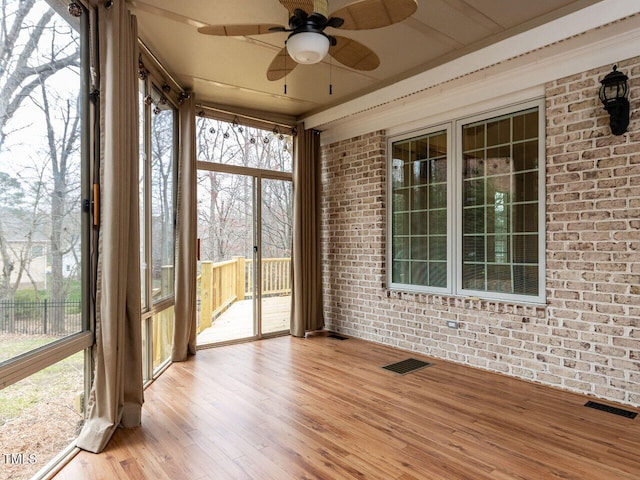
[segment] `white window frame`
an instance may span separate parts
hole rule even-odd
[[[546,203],[546,171],[545,102],[540,98],[454,119],[446,123],[441,123],[435,126],[394,135],[387,138],[387,182],[386,231],[387,235],[386,250],[387,287],[389,290],[415,293],[441,294],[460,297],[484,299],[520,304],[545,304],[546,300],[545,278],[546,266],[546,225],[545,221]],[[538,108],[538,281],[538,295],[528,295],[472,290],[462,288],[462,173],[463,169],[462,146],[462,129],[465,125],[519,112],[534,108]],[[447,132],[448,161],[447,178],[447,253],[448,257],[447,280],[447,288],[440,288],[398,283],[392,282],[393,262],[393,249],[392,218],[393,214],[392,179],[393,144],[402,141],[443,130]]]
[[[90,348],[94,345],[95,327],[92,312],[92,296],[89,284],[92,276],[90,264],[90,245],[93,238],[90,226],[92,221],[90,208],[82,208],[79,212],[81,220],[81,261],[82,305],[81,309],[82,321],[82,331],[67,335],[40,347],[25,352],[7,360],[0,362],[0,390],[18,382],[79,352],[84,350],[84,377],[85,397],[87,397],[90,389],[92,372],[90,365]],[[94,25],[91,8],[81,2],[83,9],[80,30],[80,53],[81,63],[79,83],[82,89],[80,100],[81,130],[81,197],[86,204],[90,205],[91,192],[90,181],[91,162],[94,162],[92,144],[95,140],[92,124],[92,120],[96,113],[94,105],[89,100],[89,73],[91,66],[91,53],[96,47],[90,34]],[[48,0],[43,1],[54,10],[55,2]]]
[[[386,189],[388,201],[387,210],[387,250],[386,254],[387,274],[387,283],[391,290],[399,290],[408,292],[450,294],[453,287],[453,264],[454,251],[452,239],[454,233],[452,228],[454,219],[452,206],[454,200],[452,184],[454,179],[451,159],[452,139],[452,126],[450,122],[431,127],[387,138],[387,159],[386,174],[387,182]],[[447,244],[446,252],[447,256],[447,287],[432,287],[393,282],[393,184],[392,179],[393,157],[393,144],[414,138],[432,134],[445,131],[447,138]]]
[[[144,205],[140,206],[141,216],[144,215],[144,260],[147,265],[145,276],[146,288],[141,313],[142,330],[144,347],[141,344],[142,354],[143,381],[146,386],[159,377],[172,362],[170,357],[165,359],[158,365],[154,367],[153,358],[154,348],[153,323],[155,318],[166,310],[175,307],[175,285],[172,294],[153,302],[153,296],[152,213],[152,189],[151,180],[152,148],[152,106],[145,103],[144,110],[139,112],[140,121],[144,121],[144,138],[142,144],[144,148],[144,164],[140,166],[144,171]],[[175,273],[176,251],[176,226],[179,155],[179,107],[171,95],[164,95],[165,100],[174,112],[173,139],[173,176],[172,203],[174,208],[173,223],[174,253],[173,265]],[[151,95],[154,90],[162,95],[162,80],[150,72],[147,77],[138,83],[139,88],[144,85],[144,95]]]

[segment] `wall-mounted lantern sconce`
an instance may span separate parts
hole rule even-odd
[[[621,135],[625,133],[629,124],[629,116],[630,110],[628,98],[629,90],[627,81],[628,77],[621,72],[617,71],[617,65],[614,65],[613,71],[606,75],[601,81],[601,85],[599,96],[603,104],[605,109],[610,114],[610,124],[611,130],[614,135]]]

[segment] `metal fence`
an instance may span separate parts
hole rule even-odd
[[[0,333],[35,335],[41,334],[50,335],[66,335],[82,331],[82,310],[80,301],[73,301],[55,302],[47,300],[33,302],[11,301],[0,301]]]

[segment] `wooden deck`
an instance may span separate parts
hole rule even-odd
[[[227,311],[213,321],[212,326],[202,331],[197,337],[197,345],[199,346],[254,337],[253,314],[253,300],[242,300],[232,304]],[[290,325],[290,316],[291,296],[275,296],[262,299],[263,333],[269,333],[285,331],[289,331]]]
[[[436,360],[355,339],[340,340],[318,335],[302,339],[288,336],[203,350],[186,362],[173,364],[146,390],[141,429],[118,429],[102,455],[81,452],[57,475],[56,480],[130,479],[135,480],[241,480],[245,479],[268,480],[312,479],[329,480],[637,480],[640,476],[640,417],[634,420],[585,407],[587,397],[440,360]],[[436,365],[402,376],[380,367],[410,357],[432,360]]]

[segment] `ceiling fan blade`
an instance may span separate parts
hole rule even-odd
[[[279,80],[292,71],[298,64],[289,55],[286,48],[281,49],[271,63],[267,71],[267,78],[271,81]]]
[[[332,13],[329,17],[336,17],[344,19],[344,23],[340,28],[348,30],[362,30],[379,28],[391,25],[399,22],[411,16],[416,11],[418,6],[416,0],[359,0],[344,7]]]
[[[373,70],[379,66],[380,62],[379,58],[375,52],[357,41],[344,37],[338,36],[334,36],[337,40],[336,45],[330,47],[329,52],[335,59],[344,65],[357,70],[369,71]]]
[[[292,14],[296,9],[300,9],[304,11],[308,14],[314,13],[314,0],[279,0],[282,5]]]
[[[257,35],[271,33],[276,29],[275,31],[282,31],[286,28],[281,25],[275,24],[239,24],[233,25],[210,25],[198,28],[199,33],[210,35],[225,36],[244,36]]]

